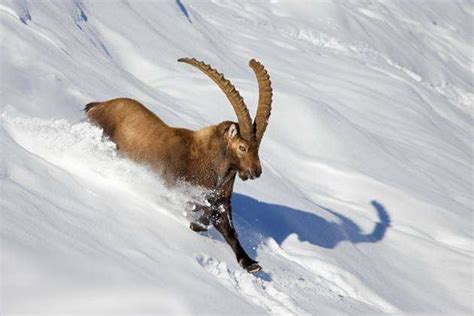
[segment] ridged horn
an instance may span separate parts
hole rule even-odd
[[[215,82],[221,89],[223,91],[233,107],[238,119],[240,133],[243,138],[247,140],[251,140],[254,138],[254,134],[251,117],[242,97],[230,81],[225,78],[224,75],[218,72],[209,65],[197,60],[194,58],[181,58],[177,61],[187,63],[197,68],[203,72]]]
[[[254,59],[249,61],[249,65],[253,70],[257,78],[259,90],[259,95],[257,111],[253,125],[254,125],[254,131],[256,139],[258,145],[260,145],[261,140],[266,129],[271,112],[272,96],[272,90],[270,78],[267,72],[262,64]]]

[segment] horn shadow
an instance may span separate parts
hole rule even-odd
[[[296,234],[299,240],[308,242],[316,246],[331,249],[337,246],[340,242],[345,241],[353,243],[376,243],[383,239],[391,222],[389,214],[385,208],[380,202],[373,200],[371,204],[377,213],[378,219],[370,233],[364,234],[361,228],[351,219],[333,210],[318,205],[322,211],[332,214],[338,220],[332,221],[313,213],[281,205],[261,202],[242,194],[234,193],[232,200],[233,208],[233,214],[236,228],[239,232],[239,238],[245,248],[251,256],[255,256],[255,235],[262,241],[267,238],[273,238],[280,246],[290,234]]]

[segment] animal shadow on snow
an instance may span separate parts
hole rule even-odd
[[[281,205],[265,203],[235,192],[232,201],[236,224],[236,229],[240,232],[239,238],[251,256],[255,256],[255,238],[255,234],[261,234],[261,238],[271,237],[280,245],[291,234],[295,233],[300,241],[306,241],[320,247],[331,249],[337,246],[339,242],[346,241],[353,243],[374,243],[383,239],[387,229],[390,225],[390,216],[382,204],[374,200],[371,203],[379,218],[371,232],[364,234],[359,226],[349,218],[330,209],[319,206],[322,211],[332,215],[333,220],[329,220],[315,214]]]

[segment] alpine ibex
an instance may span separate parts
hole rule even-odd
[[[104,132],[117,146],[119,152],[138,162],[147,164],[170,185],[183,181],[206,188],[215,193],[209,199],[209,206],[199,206],[204,213],[197,222],[191,223],[190,228],[196,231],[207,230],[210,221],[232,248],[240,265],[251,273],[261,270],[260,265],[249,257],[240,244],[232,223],[231,197],[236,174],[243,180],[258,178],[262,172],[258,152],[261,141],[267,126],[271,110],[272,96],[271,81],[263,65],[254,59],[250,60],[249,65],[256,74],[259,90],[258,108],[253,122],[242,97],[229,80],[208,65],[193,58],[180,58],[179,62],[187,63],[199,69],[212,79],[223,91],[233,107],[239,123],[226,121],[194,131],[169,126],[143,105],[133,99],[119,98],[104,102],[96,102],[86,105],[85,110],[89,119],[103,128]]]

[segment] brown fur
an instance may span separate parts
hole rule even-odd
[[[189,63],[207,74],[225,93],[234,109],[240,124],[230,121],[226,121],[195,131],[182,128],[170,127],[157,116],[140,103],[132,99],[120,98],[104,102],[89,103],[85,108],[88,118],[93,122],[103,128],[105,134],[115,143],[122,154],[136,161],[147,165],[160,174],[168,185],[176,185],[180,180],[209,189],[215,193],[208,198],[210,206],[197,206],[197,210],[203,210],[203,215],[199,221],[191,224],[190,228],[196,231],[206,230],[210,221],[232,248],[239,263],[250,272],[255,272],[261,269],[257,262],[251,259],[241,246],[234,229],[232,220],[231,197],[236,174],[243,180],[258,178],[262,171],[258,154],[259,146],[270,116],[272,91],[268,73],[258,61],[251,60],[249,64],[257,76],[260,96],[256,119],[253,124],[243,99],[233,85],[219,73],[208,65],[194,59],[183,58],[178,61]]]
[[[219,189],[225,179],[238,172],[235,150],[237,143],[246,142],[243,140],[230,142],[226,133],[231,125],[236,123],[226,121],[216,125],[209,126],[197,131],[180,128],[173,128],[169,126],[140,103],[134,100],[125,98],[118,98],[106,102],[89,104],[86,108],[87,115],[91,121],[103,128],[104,132],[117,146],[120,152],[131,159],[149,166],[163,177],[168,184],[172,185],[181,180],[213,190]],[[254,165],[260,166],[257,154],[253,155],[249,152],[254,160],[246,163],[243,169],[243,173]]]

